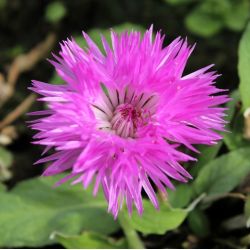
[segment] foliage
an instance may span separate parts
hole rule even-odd
[[[240,42],[239,51],[239,63],[238,68],[239,70],[240,84],[239,88],[243,105],[244,110],[248,108],[250,108],[250,100],[249,96],[250,90],[250,80],[249,76],[250,58],[250,22],[249,22]]]
[[[48,22],[55,23],[59,22],[66,14],[67,11],[66,10],[64,6],[61,2],[57,1],[51,3],[47,6],[46,11],[45,17]]]
[[[124,239],[118,240],[120,241],[115,241],[111,238],[109,238],[100,234],[91,232],[84,232],[83,234],[75,236],[64,235],[60,233],[55,233],[53,234],[53,238],[54,238],[59,242],[66,248],[71,249],[82,249],[83,247],[89,249],[93,249],[91,248],[98,249],[122,249],[127,248],[127,245]]]
[[[242,148],[223,155],[206,164],[200,172],[193,184],[195,190],[197,194],[205,193],[209,195],[221,194],[229,192],[235,188],[250,172],[250,164],[249,160],[250,148]]]
[[[168,204],[164,203],[161,204],[161,207],[159,211],[156,211],[154,207],[152,205],[148,200],[144,200],[143,204],[144,206],[144,211],[143,216],[137,215],[139,214],[134,214],[131,218],[130,222],[133,228],[145,234],[151,234],[149,233],[159,234],[163,234],[170,230],[172,230],[178,227],[184,220],[188,213],[188,211],[183,209],[177,209],[171,208]]]
[[[160,207],[159,211],[155,210],[148,200],[144,199],[144,213],[141,217],[133,211],[131,218],[124,207],[122,213],[124,218],[115,220],[107,213],[107,204],[102,195],[92,196],[91,189],[85,190],[79,185],[73,186],[67,183],[54,189],[52,184],[64,176],[50,177],[39,177],[43,167],[35,167],[31,165],[41,152],[39,148],[31,146],[32,134],[25,124],[26,117],[20,115],[12,124],[15,133],[11,134],[9,125],[0,130],[0,246],[5,248],[14,247],[44,247],[87,248],[131,248],[131,241],[135,240],[149,248],[179,248],[183,247],[196,248],[234,248],[249,247],[250,207],[250,160],[250,140],[243,134],[247,127],[247,122],[242,113],[250,107],[250,82],[249,78],[250,60],[250,22],[248,25],[250,0],[149,0],[127,1],[123,3],[116,0],[95,2],[90,0],[78,1],[57,0],[53,1],[28,1],[24,4],[20,1],[1,1],[0,2],[1,37],[0,64],[0,102],[6,90],[1,87],[6,80],[1,74],[7,72],[12,60],[18,56],[29,51],[49,33],[55,34],[58,42],[71,34],[82,47],[87,47],[80,32],[83,28],[101,48],[100,32],[110,41],[109,32],[111,27],[118,32],[128,29],[143,31],[153,23],[155,28],[167,33],[167,42],[179,35],[187,35],[190,41],[198,41],[198,51],[191,59],[188,70],[210,63],[215,63],[218,70],[222,75],[218,82],[219,88],[228,89],[232,99],[227,105],[228,123],[226,128],[229,132],[222,133],[224,140],[213,146],[196,146],[201,153],[194,155],[199,161],[184,165],[191,171],[194,180],[184,184],[176,184],[176,191],[168,191],[168,196],[164,198],[159,193]],[[59,85],[63,81],[43,62],[33,67],[31,71],[19,78],[12,98],[0,110],[0,123],[28,94],[27,89],[30,79],[42,79]],[[11,138],[10,144],[3,144],[3,136]],[[43,108],[40,104],[30,109]],[[59,48],[55,45],[53,51]]]
[[[106,203],[100,195],[94,198],[91,192],[83,191],[81,186],[76,186],[64,185],[53,189],[52,187],[59,178],[50,177],[46,178],[37,178],[20,183],[10,192],[0,192],[0,222],[1,226],[0,231],[0,245],[10,247],[33,246],[41,246],[45,244],[52,244],[53,242],[50,238],[51,234],[56,231],[65,234],[75,234],[79,233],[83,230],[89,230],[104,234],[108,234],[116,231],[119,227],[117,223],[106,212]]]
[[[250,5],[248,0],[223,0],[219,1],[213,0],[207,0],[199,2],[194,8],[187,16],[185,20],[187,26],[189,30],[196,34],[201,36],[208,37],[212,36],[218,33],[221,29],[226,28],[236,31],[239,31],[243,29],[247,20],[249,16]]]
[[[210,226],[208,218],[205,213],[205,212],[199,209],[195,209],[189,214],[188,219],[188,223],[190,227],[191,230],[197,235],[202,238],[208,236],[210,232]]]

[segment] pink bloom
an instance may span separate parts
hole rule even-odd
[[[33,85],[30,89],[43,96],[38,100],[47,102],[48,110],[31,113],[42,117],[31,123],[32,129],[40,131],[35,135],[36,143],[46,146],[46,150],[53,148],[55,153],[38,161],[38,163],[51,162],[44,173],[45,177],[69,170],[69,175],[58,183],[59,184],[71,178],[75,178],[73,184],[81,182],[86,189],[90,183],[94,182],[93,194],[97,194],[100,185],[108,202],[108,209],[116,217],[125,200],[130,214],[134,204],[140,215],[143,211],[142,198],[143,189],[155,207],[159,208],[154,186],[163,192],[168,188],[174,189],[171,179],[185,182],[192,176],[182,167],[181,163],[196,159],[180,151],[180,146],[184,146],[189,149],[196,152],[195,144],[213,145],[223,137],[214,131],[223,131],[225,122],[223,118],[225,108],[217,106],[228,101],[227,95],[217,95],[223,91],[215,87],[215,79],[219,76],[213,71],[208,71],[212,65],[201,69],[187,75],[182,75],[188,59],[194,48],[189,46],[186,40],[178,38],[163,48],[164,37],[158,32],[153,40],[152,27],[141,37],[140,32],[125,32],[119,35],[111,31],[112,46],[102,37],[104,52],[103,54],[85,32],[83,36],[89,46],[82,50],[73,39],[62,42],[60,57],[54,55],[55,61],[51,61],[61,78],[66,82],[62,85],[53,85],[33,80]]]

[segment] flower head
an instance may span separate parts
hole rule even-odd
[[[216,131],[223,131],[225,123],[223,119],[225,109],[217,106],[228,101],[227,95],[217,94],[223,91],[219,89],[213,84],[218,76],[214,71],[208,71],[212,66],[205,67],[187,75],[183,75],[184,68],[190,55],[194,48],[189,46],[186,41],[178,37],[167,46],[163,47],[164,37],[158,31],[153,39],[152,26],[143,36],[138,32],[125,32],[119,35],[111,30],[111,47],[103,36],[102,39],[104,54],[86,33],[82,33],[87,43],[87,48],[83,49],[73,40],[64,41],[61,45],[60,56],[54,55],[55,60],[51,61],[60,77],[64,80],[65,84],[57,85],[34,81],[31,89],[43,96],[39,100],[46,102],[49,109],[32,113],[41,117],[32,122],[31,127],[39,132],[35,135],[36,143],[46,146],[46,151],[51,148],[55,150],[54,154],[41,159],[37,163],[50,162],[44,173],[45,176],[54,175],[69,170],[69,175],[58,183],[74,178],[73,184],[81,182],[86,189],[92,181],[94,185],[93,192],[95,195],[101,185],[108,203],[108,209],[116,217],[125,200],[130,214],[134,204],[140,215],[143,211],[142,198],[142,190],[146,192],[153,205],[157,208],[158,204],[155,188],[165,192],[166,188],[174,189],[171,179],[185,182],[191,177],[181,164],[196,159],[180,151],[180,146],[184,146],[189,149],[196,152],[195,144],[201,144],[212,145],[222,138]]]

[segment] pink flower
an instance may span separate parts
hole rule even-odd
[[[186,182],[191,176],[180,163],[195,160],[194,158],[180,151],[180,146],[184,146],[189,149],[196,152],[195,144],[213,145],[223,137],[214,131],[223,131],[225,122],[223,118],[225,108],[217,106],[228,101],[227,95],[217,95],[222,91],[213,84],[218,76],[214,71],[208,71],[212,65],[206,67],[187,75],[182,75],[187,61],[194,48],[187,45],[187,41],[177,38],[166,47],[163,47],[164,36],[159,33],[153,38],[152,27],[141,37],[140,32],[125,32],[119,35],[111,30],[112,48],[102,36],[103,54],[85,32],[83,36],[89,46],[82,50],[73,39],[62,42],[60,57],[54,55],[55,61],[51,61],[60,77],[66,82],[62,85],[53,85],[33,80],[33,85],[30,89],[43,96],[38,100],[47,102],[48,110],[31,113],[42,117],[31,123],[32,129],[40,131],[35,135],[36,144],[46,145],[46,150],[53,148],[55,153],[38,161],[38,163],[51,162],[44,173],[45,177],[69,170],[69,175],[58,183],[59,184],[71,178],[75,178],[73,184],[81,182],[86,189],[91,182],[94,182],[93,194],[96,194],[101,185],[108,203],[108,209],[116,217],[125,200],[130,214],[134,205],[141,215],[143,211],[142,198],[143,189],[155,207],[159,208],[154,186],[165,193],[166,188],[174,189],[171,179]]]

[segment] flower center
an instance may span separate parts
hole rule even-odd
[[[124,138],[129,138],[127,137],[135,138],[138,128],[145,126],[152,121],[152,116],[154,115],[157,102],[156,96],[144,93],[137,94],[133,91],[127,87],[122,91],[114,90],[116,91],[110,91],[106,94],[102,94],[96,104],[92,105],[94,113],[98,122],[98,129],[110,131]]]
[[[121,136],[122,137],[134,137],[136,130],[143,122],[142,110],[139,109],[131,104],[125,103],[127,104],[124,104],[118,105],[113,114],[113,116],[110,122],[112,127],[112,130],[116,131],[116,134]]]

